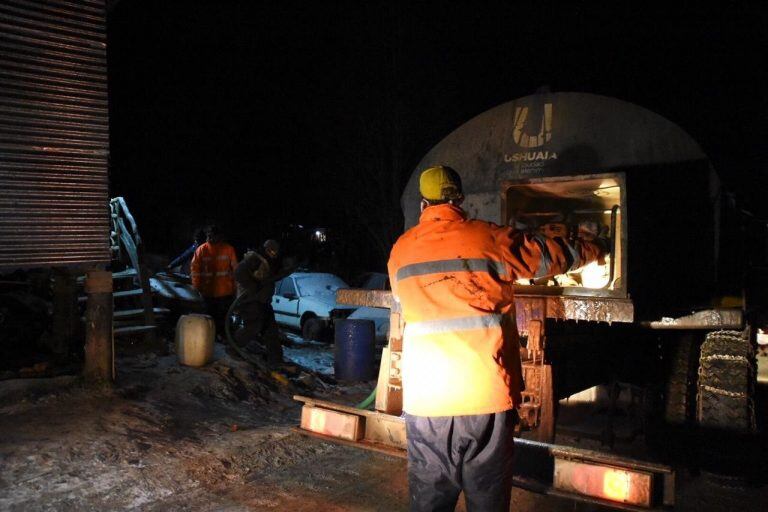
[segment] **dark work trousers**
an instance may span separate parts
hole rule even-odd
[[[243,322],[243,327],[234,335],[239,346],[245,346],[254,340],[261,343],[267,348],[267,362],[271,367],[283,363],[283,353],[279,330],[275,318],[274,311],[270,304],[265,304],[258,302],[251,302],[240,306],[240,316]]]
[[[512,474],[513,436],[518,417],[515,409],[493,414],[438,417],[425,417],[406,414],[408,469],[410,508],[411,512],[440,511],[454,511],[461,490],[464,492],[468,512],[509,512]]]
[[[217,335],[224,337],[225,336],[224,323],[228,310],[231,305],[233,300],[233,296],[214,297],[206,297],[204,298],[206,309],[206,313],[212,317],[214,321]]]

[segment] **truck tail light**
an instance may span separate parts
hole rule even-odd
[[[630,473],[626,471],[622,470],[606,469],[603,475],[603,495],[607,498],[612,500],[626,502],[629,498],[633,487]]]
[[[653,474],[645,472],[586,462],[555,458],[554,487],[560,490],[611,501],[646,507],[651,507],[653,493]]]

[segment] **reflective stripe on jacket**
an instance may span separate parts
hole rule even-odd
[[[208,241],[196,249],[190,266],[192,285],[205,297],[213,298],[234,295],[235,291],[234,270],[238,264],[235,251],[231,245],[222,242],[214,244]]]
[[[562,239],[551,239],[540,235],[516,232],[484,221],[467,220],[461,208],[446,204],[426,208],[421,216],[419,224],[403,234],[393,247],[388,265],[394,298],[400,302],[405,323],[402,367],[404,411],[419,416],[453,416],[501,412],[518,406],[523,385],[521,371],[518,334],[514,319],[513,284],[516,279],[558,274],[588,263],[601,255],[597,245],[585,242],[573,247]]]

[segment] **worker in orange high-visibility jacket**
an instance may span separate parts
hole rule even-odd
[[[510,498],[513,434],[523,387],[518,333],[515,324],[513,284],[516,279],[561,274],[602,257],[602,244],[584,240],[571,244],[563,238],[548,238],[539,233],[519,232],[483,221],[469,219],[460,207],[463,197],[460,175],[446,166],[428,168],[419,176],[422,212],[418,224],[403,234],[393,246],[388,266],[396,308],[400,308],[404,321],[402,372],[404,411],[406,415],[410,501],[412,511],[453,510],[460,492],[464,491],[468,510],[508,511]]]
[[[234,277],[234,271],[238,264],[235,249],[223,240],[223,234],[218,226],[212,225],[207,230],[207,241],[196,249],[190,266],[192,285],[201,293],[206,305],[206,311],[214,320],[218,336],[223,336],[226,314],[233,300],[236,289]]]

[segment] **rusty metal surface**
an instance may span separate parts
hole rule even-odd
[[[625,299],[578,296],[537,295],[515,294],[516,319],[521,334],[526,335],[526,327],[531,320],[542,320],[546,318],[561,320],[570,320],[600,322],[632,322],[634,318],[634,308],[631,300]]]
[[[527,335],[528,325],[531,320],[538,320],[543,322],[546,317],[546,298],[538,296],[515,295],[514,299],[515,303],[516,323],[521,335]]]
[[[551,454],[555,457],[567,460],[575,460],[625,468],[631,470],[659,473],[671,474],[675,471],[668,465],[645,461],[615,454],[608,452],[591,450],[562,445],[551,446]]]
[[[555,297],[549,296],[547,300],[547,318],[562,320],[568,320],[602,322],[619,322],[630,323],[634,321],[634,307],[632,301],[628,299],[622,299],[587,297]]]
[[[631,300],[627,299],[566,296],[544,296],[517,294],[515,298],[517,324],[523,335],[530,320],[547,318],[563,320],[572,320],[602,322],[632,322],[634,318],[634,308]],[[336,292],[337,303],[348,305],[387,308],[391,308],[392,302],[391,292],[380,290],[350,289],[341,289]]]
[[[336,293],[336,299],[339,304],[366,307],[391,308],[392,304],[392,294],[390,291],[380,290],[356,289],[339,289]]]
[[[108,117],[105,8],[103,0],[31,2],[27,0],[0,0],[0,269],[103,263],[110,261],[108,201]]]
[[[406,429],[404,427],[405,420],[399,416],[390,416],[383,414],[372,416],[367,416],[365,422],[365,439],[371,442],[381,444],[386,444],[403,450],[407,449]]]
[[[703,329],[707,330],[718,329],[738,329],[742,328],[743,322],[743,317],[741,309],[713,309],[700,311],[678,318],[664,317],[660,320],[643,323],[643,325],[652,329]]]
[[[618,456],[611,454],[539,442],[517,437],[515,441],[515,452],[513,457],[514,477],[513,485],[539,493],[556,495],[580,501],[597,504],[623,510],[656,510],[624,503],[612,502],[552,488],[556,458],[562,461],[576,461],[606,465],[610,467],[651,473],[659,477],[657,483],[662,486],[662,496],[674,496],[674,472],[671,467]],[[352,441],[324,435],[300,428],[293,429],[297,433],[331,442],[380,452],[399,457],[405,457],[406,433],[404,418],[372,411],[359,409],[326,401],[294,394],[294,400],[310,406],[353,414],[365,419],[366,433],[363,439]],[[367,428],[368,422],[372,422],[371,428]],[[670,500],[664,504],[673,504]]]

